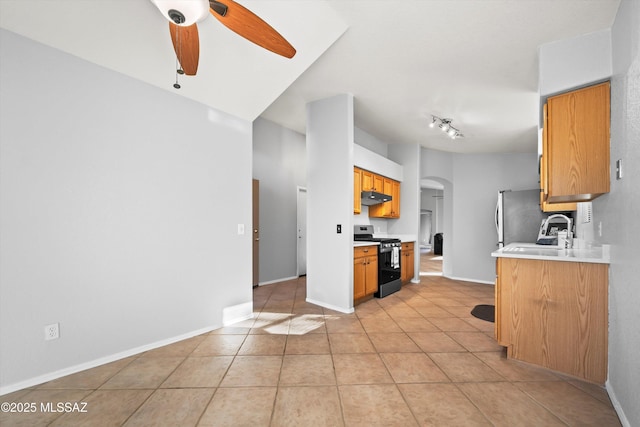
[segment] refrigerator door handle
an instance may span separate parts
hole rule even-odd
[[[495,216],[495,224],[496,230],[498,237],[498,246],[500,249],[503,245],[502,226],[502,222],[500,219],[502,213],[501,211],[502,193],[498,193],[498,200],[496,205]]]

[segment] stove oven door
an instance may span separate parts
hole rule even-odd
[[[393,248],[380,248],[378,256],[379,274],[379,286],[401,279],[401,270],[400,265],[401,255],[400,247],[395,247]]]

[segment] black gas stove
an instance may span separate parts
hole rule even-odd
[[[374,295],[375,297],[382,298],[395,292],[401,289],[401,240],[397,238],[390,238],[386,237],[382,238],[373,236],[373,225],[354,225],[354,241],[379,243],[378,248],[378,290]]]

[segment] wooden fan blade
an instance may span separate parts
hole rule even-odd
[[[210,0],[210,11],[212,15],[228,28],[248,40],[264,48],[287,58],[292,58],[297,52],[290,43],[268,24],[248,9],[237,3],[232,0]]]
[[[197,71],[199,59],[199,37],[196,23],[190,26],[180,26],[173,23],[169,22],[171,36],[175,52],[179,62],[186,75],[195,75]]]

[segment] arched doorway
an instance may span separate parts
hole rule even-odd
[[[420,223],[419,239],[420,255],[420,276],[446,276],[448,263],[446,247],[443,240],[446,235],[450,241],[451,208],[450,198],[452,191],[452,185],[448,180],[437,177],[426,177],[421,180]]]

